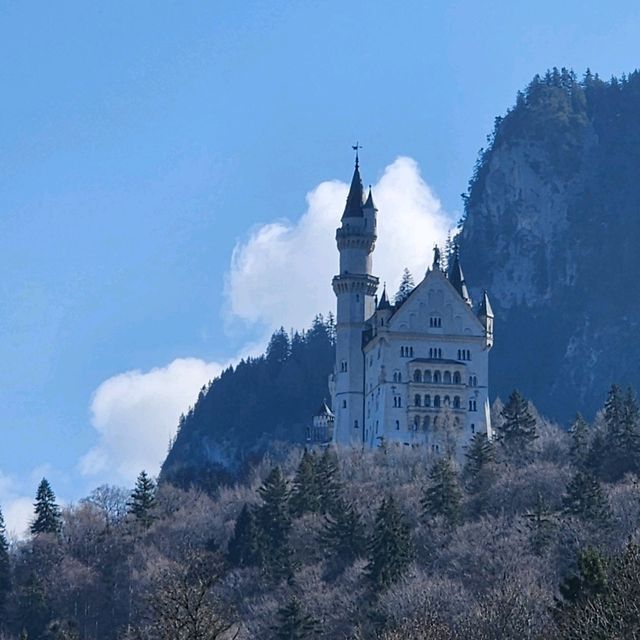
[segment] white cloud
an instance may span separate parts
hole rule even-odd
[[[338,181],[328,181],[320,184],[307,195],[307,212],[295,223],[283,220],[256,228],[245,242],[236,246],[226,278],[225,289],[231,319],[256,324],[268,333],[279,326],[306,328],[316,313],[334,309],[335,301],[330,282],[337,268],[338,258],[334,237],[346,199],[348,185]],[[179,416],[193,404],[202,385],[220,373],[222,365],[187,357],[147,372],[133,371],[122,373],[103,382],[95,392],[91,404],[92,424],[99,434],[99,443],[81,459],[79,467],[82,474],[95,480],[132,482],[141,469],[156,474],[167,452],[167,445],[175,433]],[[381,179],[373,186],[374,199],[378,208],[378,239],[374,257],[374,273],[388,282],[391,295],[396,289],[404,267],[408,267],[418,282],[430,262],[433,243],[442,242],[454,222],[452,216],[444,212],[438,199],[422,178],[415,160],[401,156],[385,169]],[[234,360],[264,352],[265,340],[248,344]]]
[[[103,382],[94,393],[91,405],[92,424],[99,434],[99,443],[80,459],[80,470],[83,475],[100,478],[110,482],[119,481],[131,484],[139,472],[144,469],[151,474],[157,474],[166,454],[170,439],[175,435],[179,416],[195,403],[200,388],[221,372],[223,366],[217,363],[210,363],[194,358],[184,358],[175,360],[166,366],[144,372],[137,370],[126,372],[112,377]]]
[[[322,182],[307,195],[307,210],[297,223],[292,223],[285,219],[262,226],[254,230],[246,241],[238,244],[235,248],[226,281],[225,291],[231,315],[249,322],[263,324],[268,331],[281,326],[297,328],[307,328],[316,312],[325,313],[335,307],[335,301],[330,282],[337,269],[338,256],[334,238],[349,186],[339,181]],[[421,279],[431,259],[431,250],[435,242],[442,243],[448,230],[456,224],[453,217],[442,209],[441,203],[421,176],[416,162],[409,157],[399,157],[386,168],[380,180],[373,187],[374,200],[378,209],[378,239],[373,258],[373,273],[389,283],[390,295],[395,292],[404,267],[409,267],[417,282]]]
[[[33,516],[33,498],[21,495],[21,488],[15,478],[0,471],[0,502],[7,531],[10,537],[20,538],[26,535],[31,520]]]

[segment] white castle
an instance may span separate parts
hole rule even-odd
[[[377,212],[370,189],[365,202],[357,153],[355,169],[340,227],[335,231],[341,266],[332,283],[337,299],[335,369],[329,380],[333,413],[333,442],[340,446],[378,447],[383,442],[428,446],[434,451],[462,447],[477,433],[491,434],[488,388],[488,355],[493,343],[493,314],[486,290],[475,313],[464,278],[457,251],[446,274],[441,266],[440,253],[436,247],[432,266],[406,299],[393,305],[384,290],[379,302],[376,295],[380,280],[372,274],[372,255],[375,245]]]

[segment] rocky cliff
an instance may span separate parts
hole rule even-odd
[[[465,220],[459,240],[468,282],[488,288],[496,314],[496,341],[491,362],[493,392],[504,397],[514,386],[522,389],[543,412],[566,422],[577,409],[591,417],[612,382],[640,387],[640,340],[637,333],[640,316],[640,254],[636,248],[640,239],[640,73],[605,82],[588,72],[580,83],[571,72],[555,70],[533,80],[504,118],[498,118],[487,149],[482,151],[465,198]]]

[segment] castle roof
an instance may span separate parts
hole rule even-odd
[[[357,157],[354,171],[342,219],[358,217],[363,217],[363,187],[359,169],[359,163]]]
[[[323,402],[318,410],[315,415],[318,416],[323,416],[334,417],[334,415],[327,405],[325,400]]]
[[[386,290],[386,284],[384,288],[383,287],[383,292],[377,307],[378,310],[386,310],[391,309],[391,305],[388,298]]]
[[[368,195],[365,203],[363,207],[365,209],[372,209],[376,211],[377,211],[377,209],[374,203],[372,195],[372,190],[370,185]]]
[[[448,276],[450,282],[454,288],[467,304],[471,304],[471,299],[467,288],[462,269],[457,250]]]
[[[486,290],[484,290],[482,299],[480,303],[479,312],[479,316],[484,316],[493,318],[494,314],[490,303],[488,295]]]

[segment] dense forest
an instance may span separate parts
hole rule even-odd
[[[636,339],[640,306],[635,276],[640,268],[637,246],[640,235],[640,77],[639,71],[606,81],[587,71],[581,80],[567,69],[555,69],[534,78],[527,88],[518,94],[514,107],[496,121],[486,149],[481,152],[465,198],[465,215],[459,239],[466,276],[476,295],[483,287],[489,291],[494,309],[496,341],[491,357],[493,393],[505,397],[515,379],[545,414],[568,425],[573,410],[578,409],[591,418],[612,380],[639,387],[640,342]]]
[[[496,434],[492,442],[479,433],[465,451],[452,452],[452,457],[433,457],[426,449],[383,444],[376,452],[286,449],[268,456],[252,467],[245,480],[207,492],[193,487],[185,491],[162,481],[159,486],[142,471],[132,492],[104,485],[76,505],[59,509],[52,487],[44,478],[37,490],[30,538],[8,545],[3,529],[0,541],[0,626],[6,638],[113,639],[240,639],[338,638],[395,640],[570,638],[631,638],[640,635],[640,488],[640,416],[634,393],[613,387],[592,425],[577,416],[569,433],[547,421],[516,391],[493,409]]]
[[[277,441],[304,443],[306,429],[321,402],[329,397],[328,376],[333,369],[335,357],[333,318],[330,313],[326,320],[318,315],[308,331],[288,333],[283,329],[273,333],[264,356],[241,361],[237,366],[229,368],[202,390],[195,405],[181,419],[177,435],[162,469],[161,477],[178,486],[187,487],[195,483],[202,487],[214,486],[217,482],[237,476],[247,469],[247,465],[256,460]]]

